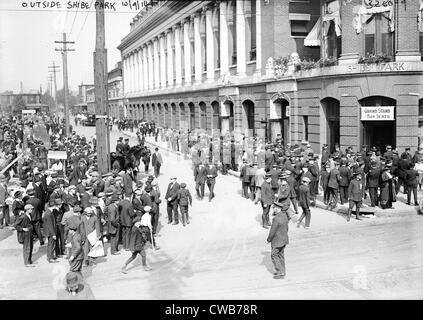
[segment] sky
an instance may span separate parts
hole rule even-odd
[[[49,67],[54,63],[60,66],[57,76],[57,89],[63,88],[62,57],[61,53],[54,48],[61,48],[61,44],[55,44],[54,41],[62,41],[62,33],[67,32],[67,40],[76,42],[68,46],[76,50],[68,52],[68,81],[70,90],[76,91],[80,83],[93,84],[93,53],[95,49],[95,36],[96,28],[95,9],[88,10],[66,9],[68,0],[54,0],[61,3],[63,9],[48,11],[51,9],[37,8],[23,8],[22,3],[38,2],[36,1],[10,0],[0,0],[0,93],[9,90],[20,92],[20,84],[22,80],[24,92],[39,90],[41,84],[43,92],[46,90],[49,76]],[[124,37],[129,33],[131,19],[139,12],[135,9],[116,7],[117,11],[105,10],[106,46],[108,58],[108,70],[112,70],[121,59],[120,51],[116,48]],[[89,4],[92,0],[79,1],[75,2],[85,2]]]

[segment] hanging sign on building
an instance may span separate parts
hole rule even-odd
[[[364,121],[380,121],[395,120],[394,113],[394,108],[396,107],[390,106],[379,106],[375,107],[361,107],[361,120]]]
[[[367,10],[372,12],[374,13],[378,12],[382,12],[386,11],[391,10],[394,0],[364,0],[364,5]]]

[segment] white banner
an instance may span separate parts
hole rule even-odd
[[[383,12],[390,11],[394,3],[393,2],[395,1],[391,0],[363,0],[363,5],[366,9],[366,13],[378,13]]]
[[[384,121],[395,120],[394,113],[394,106],[380,106],[376,107],[361,107],[361,120],[364,121]]]

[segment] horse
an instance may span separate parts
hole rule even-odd
[[[140,159],[144,156],[145,152],[144,146],[142,145],[136,145],[132,147],[131,147],[127,155],[118,155],[115,151],[110,154],[111,163],[111,167],[118,171],[123,170],[125,170],[129,168],[134,169],[138,169],[138,167],[140,163]]]

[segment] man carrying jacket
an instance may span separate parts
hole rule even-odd
[[[268,173],[266,173],[265,178],[265,180],[261,186],[261,202],[263,211],[262,216],[262,218],[263,228],[268,229],[270,225],[269,216],[270,207],[273,203],[274,202],[275,194],[272,189],[271,183],[272,175]]]
[[[267,239],[267,243],[271,243],[271,258],[276,271],[274,274],[274,279],[284,279],[286,274],[285,265],[284,250],[286,245],[289,244],[288,233],[288,219],[287,214],[282,211],[282,205],[276,201],[274,204],[274,213],[276,214],[273,219],[271,228]]]

